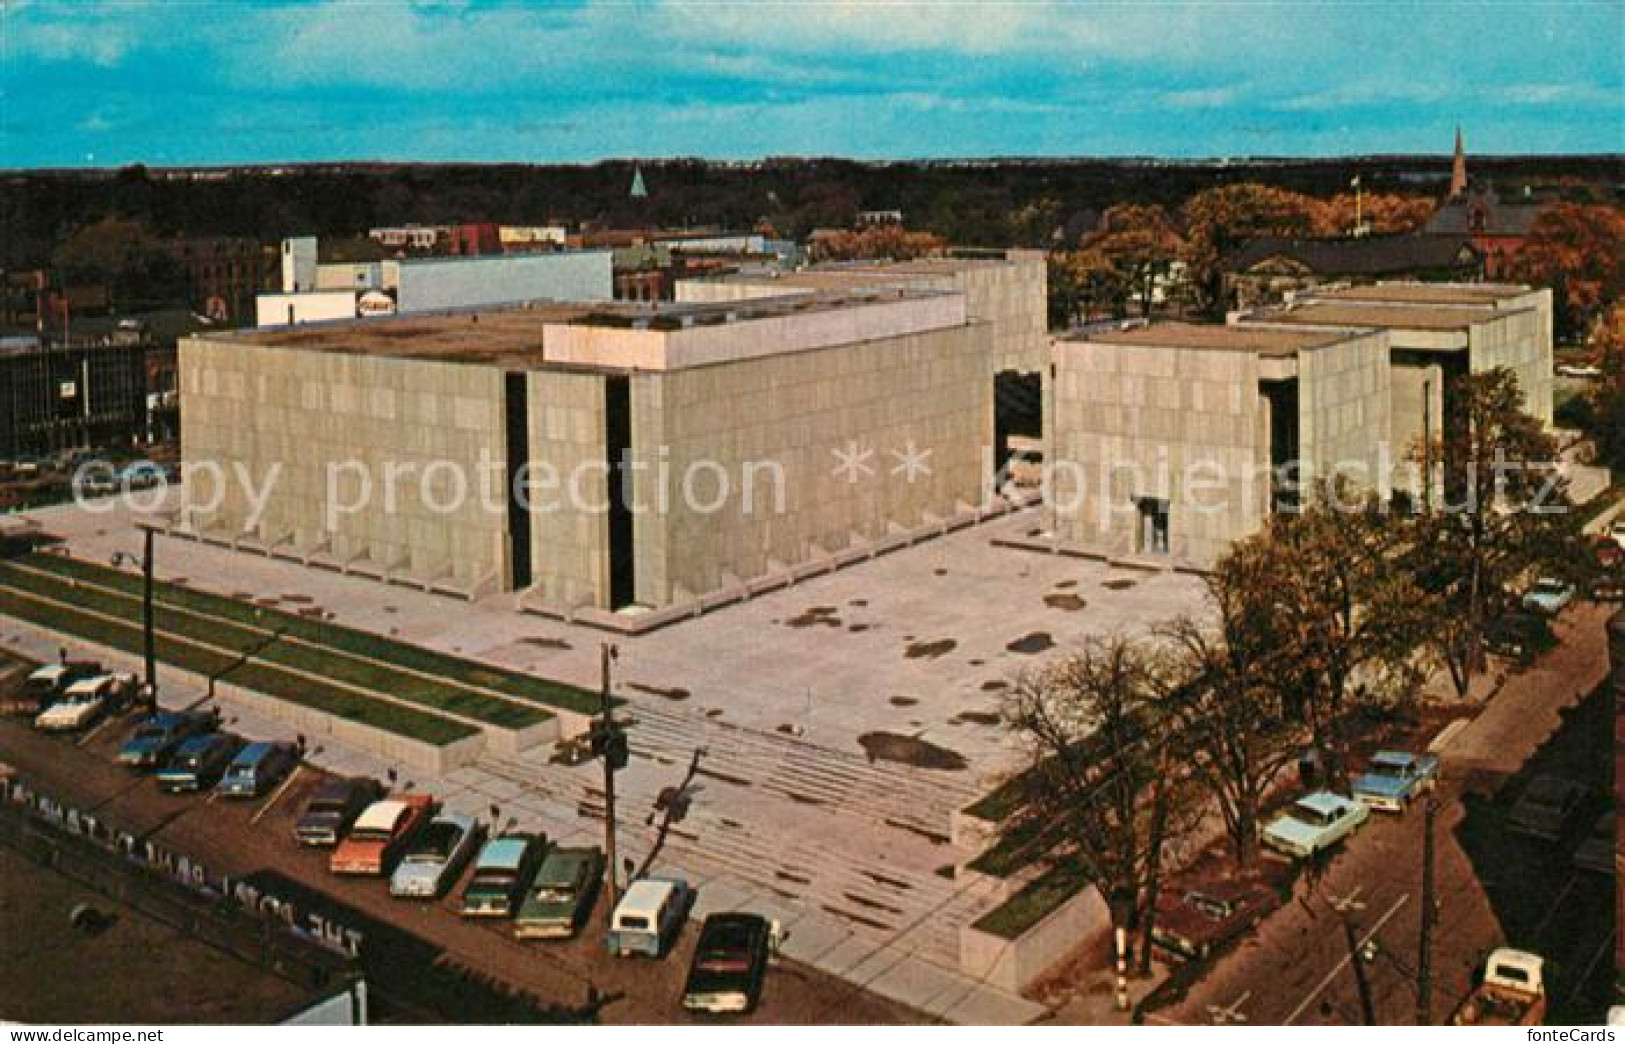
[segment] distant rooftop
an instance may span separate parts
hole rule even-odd
[[[1332,344],[1347,339],[1347,333],[1323,331],[1291,331],[1180,322],[1160,322],[1101,332],[1075,334],[1061,339],[1065,341],[1252,353],[1270,357],[1290,357],[1302,350]]]
[[[1435,307],[1403,305],[1397,302],[1311,302],[1278,309],[1258,310],[1244,317],[1247,322],[1444,331],[1463,330],[1506,314],[1500,313],[1490,314],[1479,308],[1439,306]]]
[[[1486,304],[1515,299],[1531,292],[1528,286],[1509,284],[1485,284],[1396,282],[1311,291],[1315,299],[1348,301],[1451,305],[1458,304]]]
[[[200,339],[344,354],[362,354],[504,366],[513,370],[562,367],[662,369],[903,334],[965,322],[961,295],[905,288],[893,288],[758,298],[739,302],[534,302],[397,317],[354,319],[198,335]],[[609,335],[674,334],[701,338],[709,328],[731,345],[720,358],[712,350],[655,351]],[[760,342],[738,347],[741,324],[843,314],[851,322],[799,325],[797,334],[764,331]],[[857,318],[879,306],[924,305],[905,316]],[[930,307],[935,302],[958,302],[957,310]]]

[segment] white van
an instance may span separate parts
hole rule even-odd
[[[632,882],[612,913],[607,938],[608,951],[614,956],[643,955],[660,958],[680,931],[694,894],[684,879],[673,877],[649,877]]]

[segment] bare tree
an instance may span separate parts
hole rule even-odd
[[[1160,879],[1162,847],[1189,827],[1188,789],[1171,756],[1173,719],[1164,707],[1173,689],[1168,662],[1150,643],[1132,644],[1121,636],[1089,641],[1080,652],[1041,671],[1021,676],[1006,699],[1005,720],[1027,745],[1032,765],[1021,776],[1024,801],[1006,825],[1006,836],[1024,838],[1056,860],[1073,859],[1104,894],[1120,887],[1134,893],[1141,936],[1149,940]],[[1142,944],[1139,961],[1145,969],[1149,949]]]

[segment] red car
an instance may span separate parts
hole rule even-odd
[[[380,800],[367,807],[355,821],[348,834],[332,853],[329,868],[333,873],[378,876],[386,874],[398,860],[406,847],[427,823],[434,812],[435,804],[430,795],[418,793]]]
[[[1277,892],[1261,883],[1217,880],[1194,884],[1186,889],[1166,889],[1159,895],[1152,935],[1155,945],[1178,956],[1190,959],[1204,959],[1216,949],[1254,927],[1282,902]]]

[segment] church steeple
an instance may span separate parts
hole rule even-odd
[[[1458,124],[1456,130],[1454,156],[1449,192],[1449,198],[1458,198],[1465,194],[1468,186],[1462,130]]]

